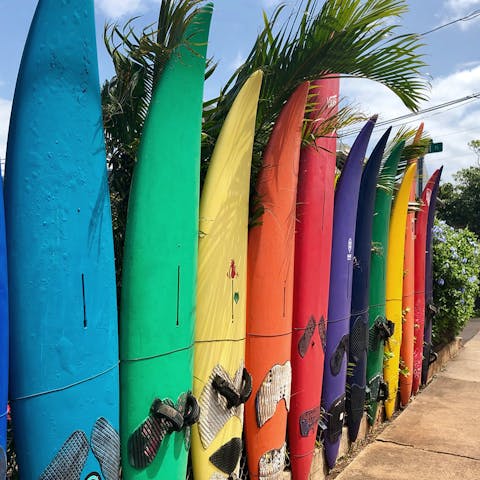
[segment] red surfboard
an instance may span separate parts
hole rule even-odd
[[[292,475],[295,480],[308,480],[314,450],[320,411],[329,291],[335,172],[336,158],[336,134],[325,137],[318,138],[315,145],[304,148],[301,152],[298,187],[293,310],[293,328],[291,357],[292,369],[291,408],[288,419],[289,445]],[[339,78],[326,78],[312,83],[310,101],[316,105],[315,111],[311,113],[311,118],[326,118],[337,112],[339,85]]]
[[[430,201],[433,189],[437,181],[440,174],[440,170],[436,170],[427,183],[422,193],[421,202],[421,207],[417,214],[416,226],[415,249],[415,284],[414,307],[415,326],[414,331],[414,356],[412,393],[417,394],[420,385],[422,368],[425,314],[425,282],[426,260],[426,243],[428,216]]]
[[[404,406],[408,403],[412,392],[414,355],[414,303],[415,281],[415,255],[414,251],[415,247],[415,212],[409,210],[407,214],[405,241],[404,268],[402,303],[403,320],[402,325],[402,340],[400,352],[400,362],[399,385],[401,405]],[[418,145],[421,139],[423,133],[424,125],[422,121],[417,131],[413,143],[414,145]],[[409,203],[415,202],[415,181],[411,188]]]
[[[291,346],[296,197],[303,122],[309,86],[308,81],[299,87],[284,107],[277,121],[263,158],[263,166],[257,182],[257,197],[264,210],[259,226],[253,226],[249,233],[248,253],[246,367],[252,378],[252,393],[245,406],[245,426],[247,455],[250,478],[255,479],[275,478],[283,473],[286,447],[287,414],[290,404],[291,371],[290,354]]]

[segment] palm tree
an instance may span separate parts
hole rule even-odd
[[[407,0],[301,0],[285,21],[286,5],[280,5],[269,19],[264,15],[264,27],[257,37],[246,60],[225,84],[218,96],[205,102],[202,141],[202,179],[208,166],[211,154],[222,125],[236,95],[252,72],[258,69],[263,69],[264,77],[257,119],[252,172],[252,186],[260,167],[263,151],[268,141],[275,121],[284,103],[300,83],[328,75],[345,76],[371,79],[388,87],[411,110],[418,110],[419,103],[427,98],[428,81],[420,74],[425,64],[419,51],[422,45],[419,36],[414,34],[396,35],[399,19],[407,10]],[[146,28],[137,36],[130,21],[121,29],[117,24],[105,28],[105,44],[114,64],[116,75],[103,86],[102,93],[108,160],[111,170],[111,185],[117,267],[117,275],[120,273],[129,189],[136,151],[153,89],[165,65],[193,16],[201,4],[201,0],[162,0],[158,24]],[[333,123],[337,128],[359,118],[347,106],[338,117],[329,119],[316,136],[331,131]],[[312,129],[306,125],[305,143],[313,140]],[[207,78],[216,66],[209,62]]]
[[[162,0],[157,23],[144,28],[140,34],[135,33],[133,18],[122,27],[117,24],[106,25],[104,32],[104,42],[114,65],[115,76],[105,82],[102,88],[102,103],[111,196],[117,279],[117,284],[120,288],[120,283],[129,194],[136,154],[154,88],[174,50],[178,47],[186,29],[200,6],[202,0]]]

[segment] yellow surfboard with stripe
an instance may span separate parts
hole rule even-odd
[[[259,70],[249,78],[238,94],[225,121],[215,147],[204,185],[200,203],[200,226],[197,299],[197,320],[195,334],[194,361],[194,395],[198,399],[201,409],[199,423],[192,428],[192,457],[195,480],[227,479],[233,472],[238,474],[243,423],[243,403],[248,395],[249,379],[244,369],[245,349],[247,257],[249,192],[252,153],[257,108],[263,74]]]
[[[390,224],[386,276],[386,318],[394,323],[394,333],[385,344],[384,379],[388,385],[389,393],[388,398],[385,402],[385,410],[387,419],[391,418],[395,409],[399,378],[399,362],[402,333],[402,303],[405,236],[407,213],[411,188],[416,172],[416,162],[407,167],[399,190],[397,194],[393,205]]]

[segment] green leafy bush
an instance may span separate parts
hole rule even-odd
[[[480,268],[479,245],[477,237],[467,229],[455,229],[442,220],[436,220],[433,229],[433,259],[434,303],[438,311],[434,318],[433,335],[433,342],[437,345],[449,342],[461,331],[474,312],[475,302],[479,292],[479,276]]]

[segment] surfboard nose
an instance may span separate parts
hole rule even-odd
[[[209,459],[212,464],[221,471],[226,474],[230,476],[235,470],[237,466],[240,459],[242,448],[242,443],[241,438],[232,438],[230,441],[220,447]]]

